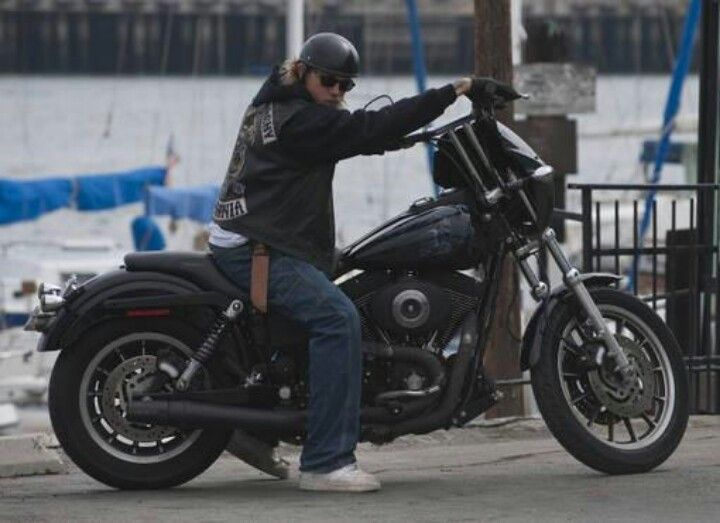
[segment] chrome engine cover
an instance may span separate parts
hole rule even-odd
[[[408,329],[412,329],[420,327],[426,323],[430,316],[430,305],[429,298],[422,291],[415,289],[408,289],[401,292],[394,297],[392,303],[392,311],[393,319],[401,326]]]
[[[435,330],[444,323],[450,313],[451,305],[449,297],[443,289],[420,279],[408,278],[381,289],[372,300],[371,311],[373,319],[384,329],[396,334],[409,333],[413,334],[431,332]]]

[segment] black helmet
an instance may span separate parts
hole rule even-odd
[[[312,36],[303,44],[299,57],[300,61],[308,66],[326,73],[347,77],[357,77],[359,68],[359,57],[357,51],[352,43],[342,36],[334,33],[319,33]]]

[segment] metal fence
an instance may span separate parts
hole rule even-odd
[[[581,192],[581,214],[564,212],[563,218],[582,222],[582,264],[584,272],[597,271],[612,272],[623,275],[635,274],[628,290],[648,303],[666,322],[678,340],[686,362],[690,388],[691,413],[720,414],[720,351],[717,344],[720,339],[720,298],[718,245],[714,233],[717,217],[714,204],[719,184],[676,185],[569,184],[567,188]],[[641,239],[639,232],[645,205],[645,196],[649,187],[657,191],[647,235]]]

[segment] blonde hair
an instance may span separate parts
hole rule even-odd
[[[291,58],[286,60],[280,65],[279,69],[280,81],[282,85],[292,85],[301,81],[305,66],[299,59]]]
[[[304,74],[308,69],[308,66],[298,59],[292,58],[284,61],[280,66],[278,71],[281,84],[287,86],[293,85],[302,82]],[[343,93],[342,99],[337,103],[336,108],[347,108]]]

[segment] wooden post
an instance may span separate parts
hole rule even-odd
[[[489,76],[506,83],[512,83],[513,77],[511,42],[511,27],[510,0],[475,0],[475,19],[476,23],[475,38],[475,73],[480,76]],[[498,120],[506,124],[512,121],[513,117],[511,105],[505,111],[496,113]]]
[[[520,303],[518,273],[513,258],[508,255],[503,262],[503,273],[498,297],[495,307],[495,318],[486,350],[484,364],[489,376],[496,379],[516,378],[521,376],[519,359],[520,353],[520,344],[518,340],[521,331],[520,320]],[[480,76],[489,76],[506,83],[512,83],[513,75],[511,48],[511,19],[510,0],[475,0],[475,73]],[[502,389],[505,397],[501,403],[486,413],[487,418],[520,415],[524,415],[524,408],[522,388],[516,386]],[[513,118],[512,105],[497,113],[498,120],[506,124],[512,123]]]
[[[518,91],[530,94],[530,99],[515,103],[515,112],[525,114],[528,118],[513,123],[513,129],[528,142],[544,161],[555,169],[555,208],[565,208],[565,175],[577,174],[577,127],[575,121],[567,117],[568,114],[595,112],[596,74],[594,68],[567,63],[549,63],[553,57],[548,56],[543,63],[524,64],[515,68],[514,83]],[[556,220],[551,223],[557,234],[560,241],[564,241],[564,222]],[[529,38],[529,45],[537,44]]]

